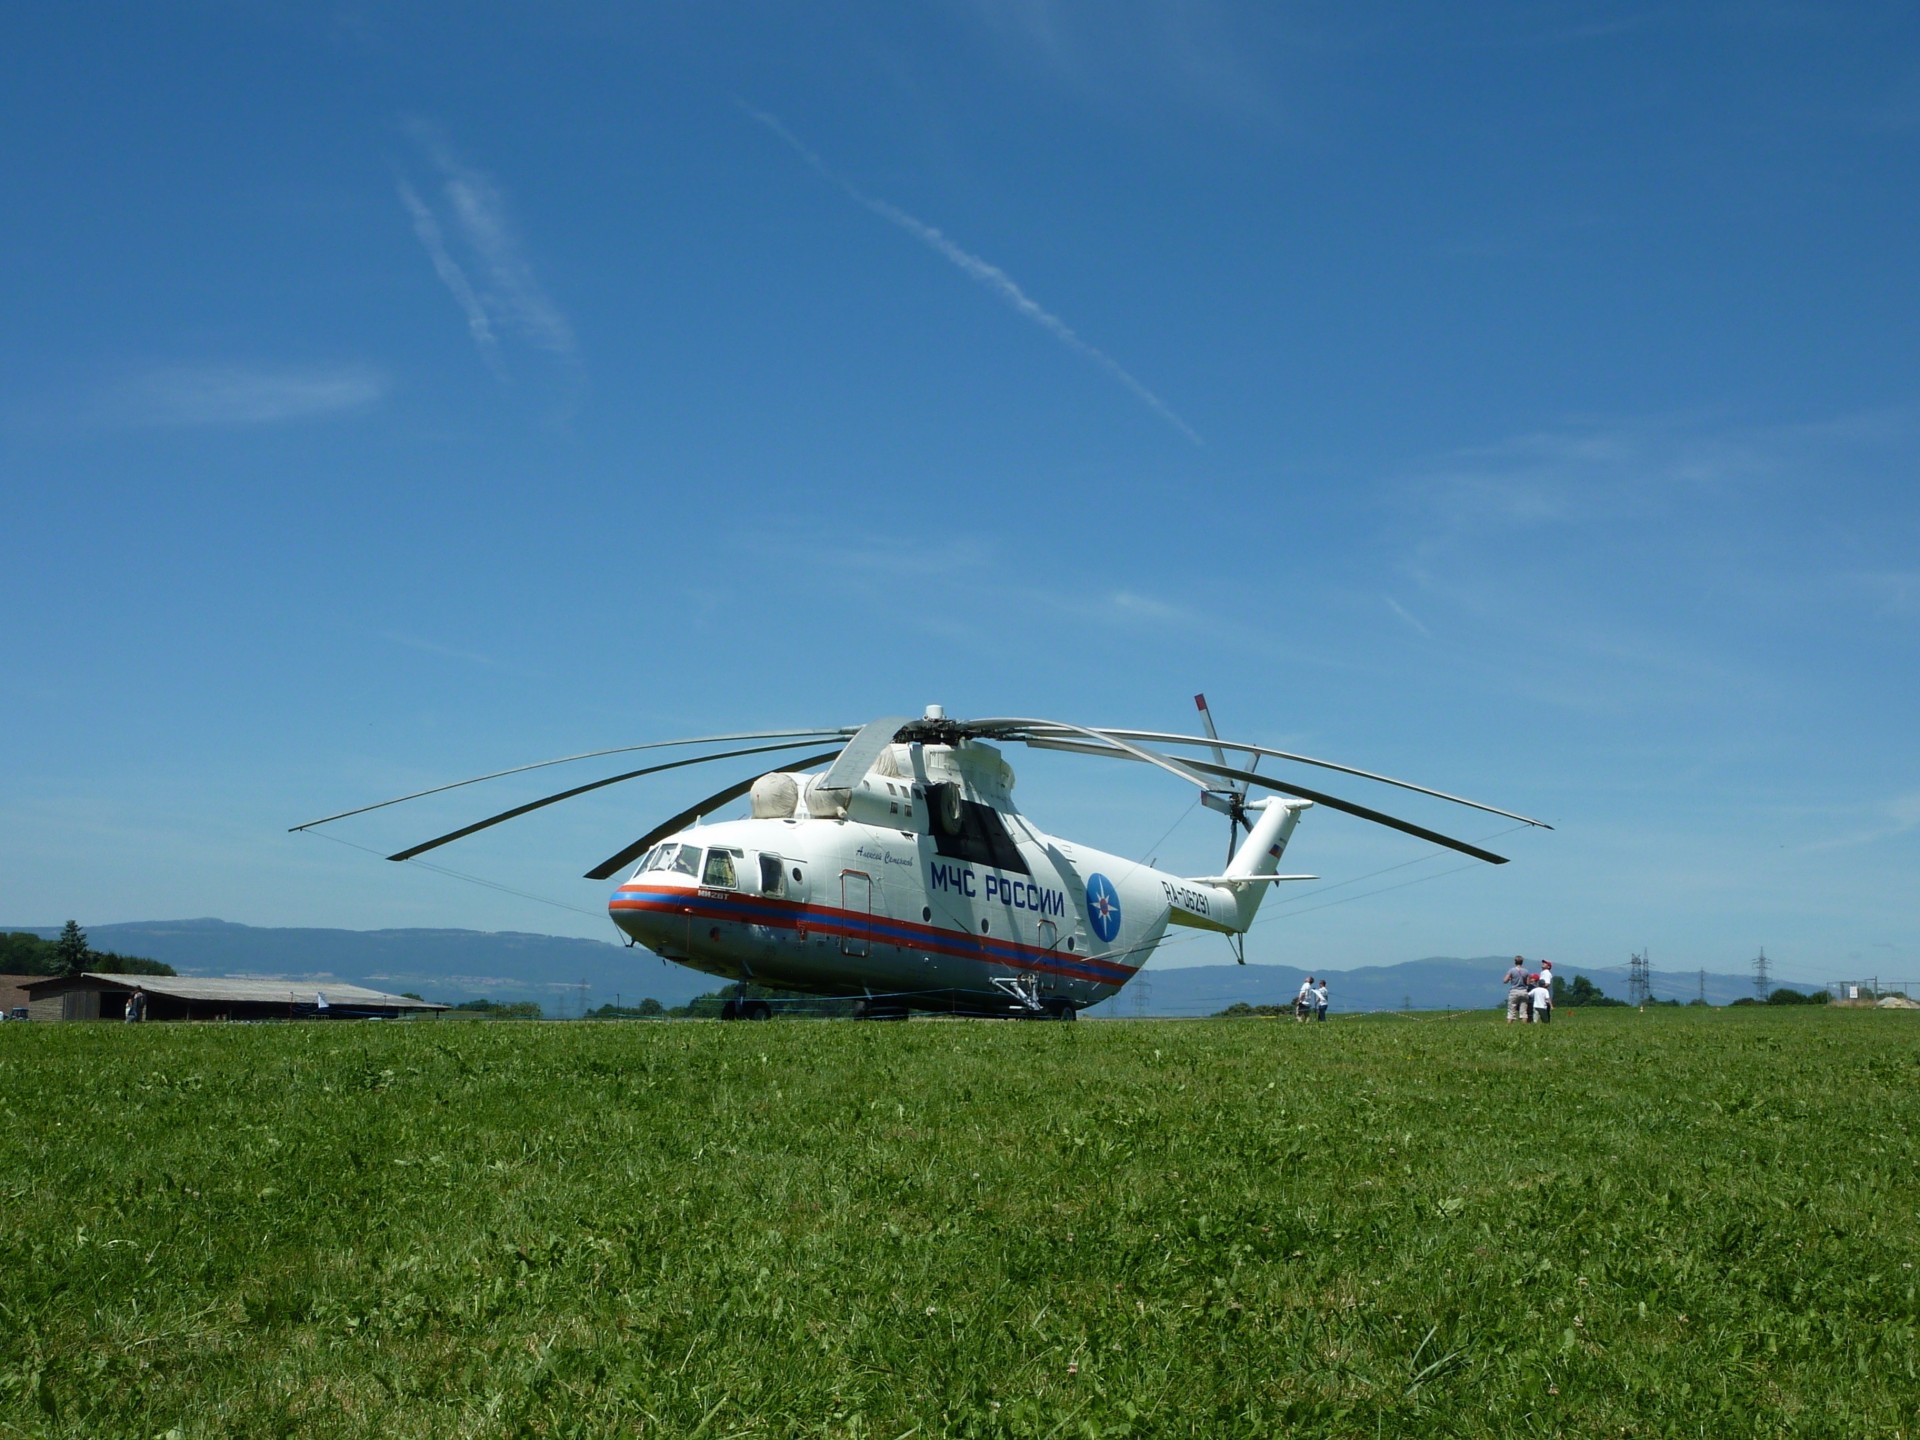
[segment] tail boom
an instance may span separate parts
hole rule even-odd
[[[1260,812],[1247,838],[1230,861],[1225,874],[1165,883],[1173,924],[1231,934],[1244,934],[1251,926],[1271,883],[1318,878],[1312,876],[1278,875],[1280,860],[1302,813],[1312,807],[1313,801],[1271,797],[1249,804],[1247,810]]]

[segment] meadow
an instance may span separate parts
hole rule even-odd
[[[0,1436],[559,1436],[1910,1435],[1919,1415],[1920,1015],[1757,1008],[1565,1012],[1552,1027],[1507,1027],[1495,1013],[1273,1021],[607,1023],[603,1024],[7,1025],[0,1046]]]

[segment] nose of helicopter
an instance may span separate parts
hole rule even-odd
[[[659,874],[648,875],[645,884],[637,873],[618,887],[609,898],[608,907],[610,917],[618,928],[633,941],[663,955],[673,952],[672,958],[683,958],[688,937],[688,912],[682,890]]]
[[[661,917],[657,909],[639,895],[636,888],[629,884],[617,889],[610,898],[608,904],[609,915],[616,927],[635,942],[650,947],[656,938]]]

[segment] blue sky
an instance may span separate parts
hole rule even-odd
[[[286,827],[358,803],[527,760],[670,736],[864,719],[922,708],[1183,729],[1203,688],[1227,732],[1416,779],[1551,820],[1557,830],[1499,837],[1515,862],[1494,870],[1322,811],[1306,818],[1288,861],[1328,877],[1271,903],[1248,958],[1335,967],[1519,950],[1575,964],[1742,970],[1764,944],[1778,975],[1920,977],[1920,760],[1914,740],[1920,608],[1920,18],[1907,6],[950,4],[319,6],[11,7],[0,22],[0,527],[5,529],[0,924],[218,916],[247,923],[528,929],[613,938],[587,865],[730,777],[694,772],[567,806],[441,852],[476,885],[370,856],[543,791],[544,775],[340,825],[337,844]],[[1024,808],[1046,829],[1200,874],[1218,866],[1222,822],[1152,772],[1015,753]],[[1480,840],[1505,826],[1409,800],[1407,816]],[[1171,946],[1160,963],[1219,961],[1222,945]]]

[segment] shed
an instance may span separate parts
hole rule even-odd
[[[0,974],[0,1017],[4,1017],[17,1008],[27,1007],[30,998],[24,987],[27,983],[46,977],[35,975],[22,975]]]
[[[443,1011],[447,1006],[340,982],[234,977],[152,976],[88,972],[74,977],[39,977],[26,982],[31,1018],[36,1021],[124,1019],[129,997],[139,988],[147,997],[147,1020],[263,1020],[397,1018]]]

